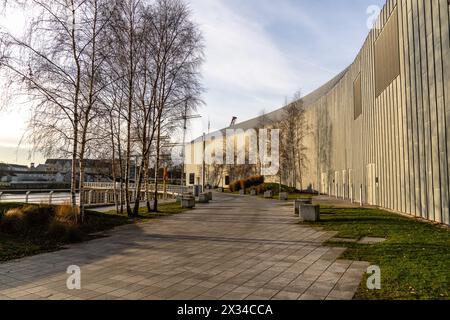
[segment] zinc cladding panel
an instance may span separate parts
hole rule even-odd
[[[398,18],[397,8],[395,8],[388,21],[379,35],[375,43],[375,76],[376,96],[378,97],[389,85],[395,79],[400,75],[399,39]]]
[[[362,103],[361,76],[359,73],[357,77],[355,80],[353,85],[354,101],[354,119],[356,120],[362,113]]]

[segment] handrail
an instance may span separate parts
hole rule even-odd
[[[4,192],[0,192],[0,202],[10,203],[13,202],[22,202],[26,204],[32,203],[37,204],[48,204],[59,203],[59,204],[71,201],[71,196],[69,192],[55,193],[54,189],[49,191],[51,192],[46,192],[34,193],[31,189],[25,193],[14,193],[8,194]]]
[[[167,193],[180,194],[193,189],[193,187],[191,186],[172,185],[168,185],[164,186],[163,184],[158,184],[158,192],[162,192],[166,191]],[[112,182],[108,183],[104,182],[89,182],[84,184],[85,189],[104,190],[114,190],[114,183]],[[148,189],[151,193],[155,191],[155,184],[148,184]],[[132,191],[135,191],[136,187],[136,184],[130,184],[128,188]],[[141,192],[145,192],[146,188],[145,183],[141,188]],[[116,189],[120,189],[120,183],[116,183]]]
[[[52,192],[50,191],[59,192],[69,192],[72,190],[68,189],[1,189],[0,192],[5,194],[6,193],[24,193],[28,192],[35,193]]]
[[[39,190],[23,190],[21,193],[20,190],[0,190],[0,202],[18,202],[40,204],[59,204],[73,201],[71,198],[70,190],[56,190],[43,189]],[[121,194],[123,198],[123,191],[120,190],[120,184],[116,185],[116,195],[113,193],[114,183],[86,183],[84,187],[87,194],[85,198],[87,205],[110,204]],[[163,194],[164,197],[169,196],[175,197],[185,193],[189,193],[194,191],[192,186],[170,185],[159,184],[157,190],[159,194]],[[134,183],[130,187],[131,198],[135,199],[137,196]],[[153,194],[155,191],[155,184],[147,184],[149,195]],[[140,192],[141,195],[146,192],[146,187],[144,184]],[[79,199],[79,192],[77,192],[77,199]],[[147,198],[146,194],[143,198]]]

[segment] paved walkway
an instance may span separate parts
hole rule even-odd
[[[352,299],[368,263],[336,260],[345,249],[324,247],[323,242],[334,236],[334,232],[326,232],[297,224],[297,219],[293,216],[290,204],[248,197],[215,194],[216,200],[208,205],[199,205],[195,211],[150,221],[146,223],[121,227],[111,232],[109,237],[71,246],[65,250],[26,258],[0,265],[0,299],[214,299],[284,299]],[[71,264],[81,267],[81,290],[68,290],[66,286],[67,275],[66,270]]]
[[[117,208],[113,205],[110,205],[106,206],[98,206],[90,208],[92,210],[94,210],[98,212],[102,212],[104,213],[117,210],[115,209]],[[171,203],[175,201],[174,199],[165,199],[167,200],[160,199],[159,201],[158,199],[158,204],[164,204]],[[147,202],[143,201],[144,202],[140,202],[139,207],[140,208],[144,208],[147,206]],[[151,202],[151,207],[153,207],[153,199]],[[134,202],[132,205],[132,210],[134,207]],[[126,211],[126,206],[124,206],[124,211]]]

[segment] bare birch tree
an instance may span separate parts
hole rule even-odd
[[[283,111],[282,119],[279,124],[281,132],[280,150],[281,166],[283,169],[284,174],[283,178],[287,180],[289,186],[297,188],[297,182],[302,190],[303,186],[303,180],[304,172],[307,168],[308,159],[307,156],[307,149],[305,143],[305,139],[310,133],[310,129],[306,117],[306,112],[303,103],[301,93],[297,92],[291,102],[286,104],[286,106]]]
[[[8,69],[10,78],[20,89],[19,94],[25,94],[32,105],[34,116],[30,124],[29,138],[35,147],[43,150],[46,155],[60,154],[71,155],[72,163],[71,184],[72,206],[76,206],[77,161],[79,132],[81,83],[81,59],[84,49],[79,40],[80,27],[79,18],[81,7],[85,1],[74,0],[51,2],[33,0],[25,3],[36,13],[28,27],[25,37],[19,38],[9,33],[2,33],[0,37],[5,45],[11,49],[14,55],[2,60],[2,66]]]
[[[153,51],[157,53],[154,57],[157,74],[155,102],[156,112],[156,148],[155,171],[159,169],[161,149],[161,134],[166,121],[174,114],[182,114],[183,108],[187,102],[191,110],[199,103],[198,97],[202,90],[199,78],[199,68],[203,60],[203,40],[198,28],[191,20],[191,15],[185,3],[179,0],[157,0],[154,6],[151,16],[153,46]],[[158,211],[158,180],[156,178],[153,210]]]
[[[12,83],[20,89],[16,93],[25,95],[33,106],[33,116],[29,128],[29,139],[35,147],[48,156],[68,156],[72,159],[71,182],[72,206],[77,207],[76,194],[79,189],[81,221],[84,220],[86,162],[89,156],[112,157],[112,177],[114,189],[114,201],[117,209],[122,213],[125,205],[127,215],[138,215],[143,183],[147,194],[148,209],[150,209],[148,186],[150,162],[154,161],[156,173],[170,147],[170,141],[180,125],[179,118],[187,104],[189,110],[195,109],[201,102],[199,98],[202,91],[200,81],[199,68],[203,60],[203,47],[202,38],[197,26],[192,21],[187,5],[180,0],[158,0],[152,3],[138,0],[113,1],[103,0],[69,0],[46,2],[39,0],[23,0],[24,9],[36,12],[24,38],[19,38],[0,29],[0,69],[8,72]],[[140,157],[141,161],[135,164],[136,171],[135,187],[131,190],[130,177],[133,156]],[[158,210],[158,180],[156,175],[153,209]],[[120,181],[118,197],[116,181]],[[133,190],[136,198],[130,198]]]

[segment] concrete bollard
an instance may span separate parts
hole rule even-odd
[[[296,199],[294,202],[294,211],[295,215],[299,215],[300,213],[301,204],[302,205],[312,205],[312,200],[310,199]]]
[[[207,193],[203,193],[199,195],[199,203],[203,203],[204,204],[209,203],[209,195]]]
[[[282,201],[287,201],[288,199],[288,193],[284,192],[283,192],[279,194],[279,200]]]
[[[240,190],[239,194],[242,196],[245,195],[245,190]]]
[[[189,209],[191,209],[195,207],[195,198],[192,196],[183,196],[181,202],[181,204],[182,208]]]
[[[264,198],[268,199],[272,199],[273,197],[273,192],[269,190],[270,191],[266,191],[264,194]]]
[[[305,222],[316,222],[320,221],[320,206],[316,205],[317,206],[313,205],[303,204],[300,207],[300,211],[299,218],[300,216],[300,221]]]
[[[252,196],[256,196],[257,194],[256,190],[254,189],[253,188],[250,192],[251,197]]]

